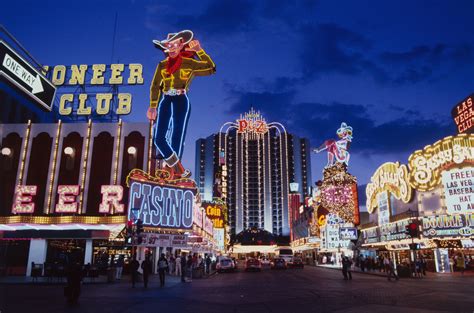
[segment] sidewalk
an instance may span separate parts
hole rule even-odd
[[[48,285],[65,285],[67,281],[66,277],[58,278],[39,277],[34,279],[33,277],[21,276],[2,276],[0,279],[0,284],[15,284]],[[107,282],[107,275],[101,275],[98,277],[93,279],[89,277],[85,277],[83,280],[83,284],[118,284],[131,283],[131,279],[130,275],[123,275],[121,280],[116,280],[112,282]],[[166,280],[172,282],[180,282],[181,278],[177,276],[173,275],[166,275]],[[158,274],[150,275],[149,281],[150,283],[159,282],[159,278]],[[218,272],[212,271],[209,276],[204,276],[201,278],[193,278],[197,280],[209,278],[213,276]],[[143,284],[142,276],[139,278],[139,284]]]
[[[445,273],[427,272],[427,276],[423,276],[426,278],[427,277],[460,277],[464,276],[469,277],[474,277],[474,272],[472,271],[465,271],[464,275],[459,272],[449,273]],[[352,267],[351,270],[352,273],[358,273],[363,274],[383,277],[387,277],[387,274],[384,272],[379,272],[378,270],[374,271],[362,271],[358,268],[356,267]],[[323,265],[319,264],[321,265],[315,265],[315,267],[324,268],[334,270],[342,271],[342,266],[332,265]],[[408,278],[412,278],[410,277],[400,277],[403,279]]]

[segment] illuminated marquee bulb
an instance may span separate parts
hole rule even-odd
[[[1,153],[2,155],[6,156],[10,156],[11,154],[11,149],[7,147],[3,147],[5,148],[2,148]]]
[[[128,154],[132,155],[136,154],[137,151],[135,147],[134,146],[130,146],[127,150]]]
[[[71,147],[67,147],[64,149],[64,153],[67,155],[72,156],[74,153],[74,149]]]

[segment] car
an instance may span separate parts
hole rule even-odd
[[[262,267],[262,265],[260,261],[258,259],[254,258],[249,258],[248,260],[247,258],[245,269],[247,271],[261,271]]]
[[[269,268],[271,266],[271,262],[270,259],[266,258],[261,258],[260,261],[262,265],[262,268]]]
[[[293,268],[304,268],[304,264],[302,259],[299,257],[294,257],[291,262],[288,263],[288,267]]]
[[[285,260],[286,259],[280,258],[275,258],[271,263],[271,269],[287,269],[287,264]]]
[[[233,260],[227,257],[220,257],[217,262],[216,267],[216,269],[218,273],[225,272],[231,272],[235,271],[236,268],[235,263]]]

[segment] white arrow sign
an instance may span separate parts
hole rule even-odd
[[[3,62],[3,66],[7,69],[13,74],[26,84],[32,88],[32,94],[36,94],[44,91],[40,77],[37,73],[36,76],[33,75],[17,62],[6,52]]]

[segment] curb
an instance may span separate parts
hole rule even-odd
[[[368,272],[356,271],[351,271],[351,273],[361,274],[375,276],[381,277],[385,277],[386,279],[387,275],[384,273]],[[316,265],[315,268],[319,268],[333,270],[342,271],[342,268],[336,268],[321,266]]]

